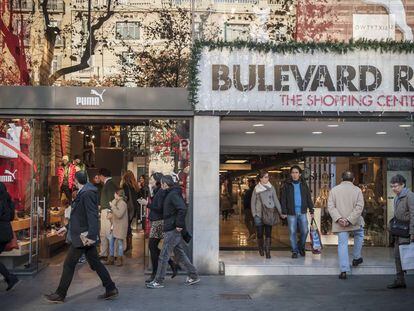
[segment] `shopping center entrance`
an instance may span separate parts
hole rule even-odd
[[[405,175],[408,181],[407,187],[412,188],[414,149],[414,132],[410,123],[401,121],[367,122],[326,119],[318,120],[239,120],[223,119],[220,125],[220,193],[227,192],[231,197],[231,209],[226,213],[220,205],[220,255],[226,274],[316,274],[337,273],[336,249],[337,237],[331,231],[331,219],[327,210],[327,202],[330,189],[341,182],[341,173],[349,169],[355,174],[355,185],[361,188],[364,196],[365,206],[363,215],[365,220],[365,256],[369,258],[365,267],[354,273],[394,273],[393,263],[389,246],[391,242],[388,234],[387,225],[393,214],[393,194],[389,188],[389,179],[397,173]],[[254,228],[246,220],[244,202],[244,195],[247,189],[249,180],[256,180],[258,171],[263,169],[269,172],[271,182],[275,188],[279,199],[283,184],[289,176],[292,165],[299,165],[303,170],[303,177],[308,185],[315,208],[315,219],[321,234],[322,242],[325,247],[321,255],[313,255],[308,237],[306,258],[291,259],[287,221],[280,221],[272,230],[272,249],[274,253],[270,261],[258,256]]]

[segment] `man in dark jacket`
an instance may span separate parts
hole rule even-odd
[[[200,282],[197,270],[192,264],[184,250],[184,243],[182,235],[185,230],[185,220],[187,208],[182,196],[181,188],[177,184],[178,181],[175,174],[174,176],[167,175],[162,177],[162,188],[166,190],[167,193],[163,205],[164,231],[165,232],[164,243],[159,259],[157,273],[154,280],[146,286],[149,288],[155,289],[164,287],[163,283],[170,254],[174,253],[174,257],[178,263],[187,270],[188,276],[186,281],[186,285],[192,285]]]
[[[44,296],[48,301],[54,303],[62,303],[64,300],[73,277],[76,265],[80,257],[84,253],[91,268],[96,271],[107,292],[97,298],[102,299],[112,299],[118,296],[118,291],[108,272],[98,257],[96,246],[99,236],[99,227],[97,197],[97,189],[91,184],[87,182],[87,176],[85,171],[78,171],[75,175],[75,184],[79,190],[77,195],[72,204],[71,216],[67,227],[61,228],[58,232],[59,236],[67,233],[67,239],[71,244],[70,248],[64,263],[63,271],[59,286],[55,293]]]
[[[255,228],[254,219],[252,215],[251,204],[251,200],[254,189],[256,185],[255,180],[253,179],[249,179],[248,182],[249,188],[244,194],[243,200],[244,206],[244,210],[245,224],[249,232],[249,240],[253,239],[255,234]]]
[[[290,240],[292,251],[292,258],[298,258],[298,252],[302,256],[306,256],[305,249],[305,244],[309,229],[308,228],[307,211],[309,210],[311,216],[313,219],[314,211],[314,207],[308,187],[301,177],[302,171],[299,166],[296,165],[291,167],[290,171],[291,177],[285,184],[282,191],[281,202],[282,211],[283,215],[287,215],[289,230]],[[299,247],[298,245],[297,236],[298,226],[301,235]]]

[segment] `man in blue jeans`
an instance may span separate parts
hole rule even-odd
[[[309,231],[308,226],[307,213],[308,209],[312,218],[313,218],[314,212],[314,207],[308,186],[301,177],[302,173],[302,169],[299,166],[295,165],[291,167],[290,172],[291,178],[287,180],[283,188],[281,198],[282,213],[287,216],[289,228],[290,241],[292,250],[292,258],[298,258],[298,252],[302,256],[306,256],[305,247],[306,239]],[[300,241],[298,245],[297,237],[298,227],[300,232]]]
[[[332,220],[332,232],[338,234],[338,251],[340,271],[339,279],[347,279],[346,273],[350,271],[349,257],[348,252],[348,244],[349,234],[353,233],[354,238],[353,259],[352,265],[356,267],[363,262],[361,253],[364,239],[364,221],[362,214],[364,207],[364,199],[361,189],[353,184],[354,180],[353,172],[345,171],[342,175],[342,182],[331,190],[328,199],[328,210]]]

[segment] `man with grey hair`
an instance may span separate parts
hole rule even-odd
[[[332,220],[332,232],[338,234],[338,252],[340,271],[339,279],[347,279],[346,273],[350,271],[349,257],[348,252],[348,244],[349,234],[353,233],[354,238],[353,259],[352,265],[355,267],[363,262],[361,253],[364,239],[364,221],[362,215],[364,204],[363,195],[361,189],[354,185],[354,177],[353,173],[349,171],[345,171],[342,175],[342,182],[331,190],[328,199],[328,210]]]

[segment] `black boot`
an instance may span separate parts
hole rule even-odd
[[[264,256],[264,242],[263,238],[258,238],[257,240],[258,248],[260,256]]]
[[[126,253],[132,250],[132,235],[128,235],[127,238],[126,248],[124,252],[125,253]]]
[[[401,279],[397,279],[392,283],[387,286],[388,289],[395,289],[406,288],[406,285],[405,280]]]
[[[172,275],[171,278],[173,278],[177,275],[178,271],[178,265],[171,259],[170,258],[168,262],[172,271]]]
[[[266,238],[265,240],[265,244],[264,248],[265,246],[266,259],[270,259],[271,257],[270,253],[271,247],[271,238]]]

